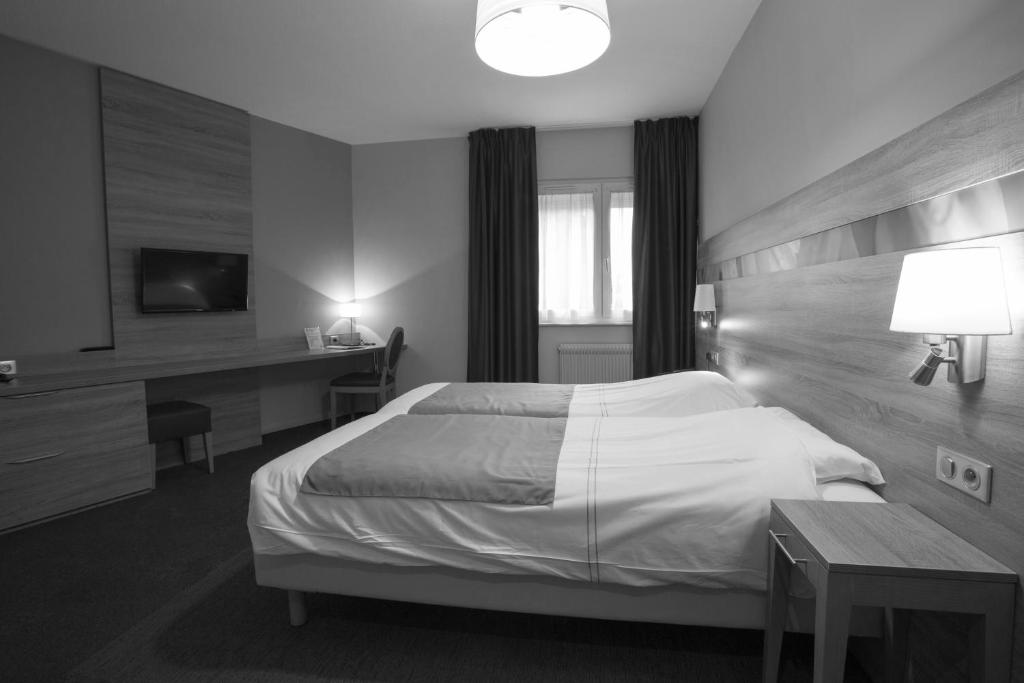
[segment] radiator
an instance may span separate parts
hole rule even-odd
[[[559,371],[559,383],[578,384],[622,381],[632,379],[632,344],[595,344],[574,343],[558,345]]]

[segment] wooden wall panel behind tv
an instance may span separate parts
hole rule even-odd
[[[101,94],[108,239],[114,342],[119,354],[164,357],[171,354],[190,354],[229,348],[244,349],[256,346],[256,327],[254,311],[249,117],[247,112],[117,72],[101,69]],[[240,253],[249,255],[249,312],[145,314],[140,313],[139,249],[143,247]]]
[[[715,282],[720,315],[718,328],[698,335],[699,358],[708,350],[720,351],[720,369],[769,405],[781,405],[878,462],[889,483],[880,491],[888,501],[910,503],[1018,572],[1024,571],[1024,296],[1024,233],[1016,232],[952,246],[1000,245],[1011,296],[1013,335],[990,338],[987,378],[981,383],[962,385],[947,384],[943,370],[929,387],[914,386],[906,377],[927,350],[918,336],[887,331],[904,251]],[[963,152],[963,167],[941,169],[947,190],[1024,168],[1024,136],[1020,132],[1024,103],[1024,77],[1017,76],[905,135],[739,225],[747,253],[794,237],[784,217],[797,215],[804,225],[815,217],[804,215],[806,197],[815,197],[821,215],[862,219],[893,207],[891,193],[882,204],[857,192],[827,192],[823,189],[852,185],[871,175],[871,163],[884,162],[881,172],[908,197],[923,198],[939,170],[914,150],[971,149],[973,136],[961,137],[963,120],[988,123],[975,134],[981,148],[1001,147],[1003,154]],[[917,680],[967,680],[957,675],[966,668],[967,620],[915,615],[911,650]],[[992,503],[988,506],[934,480],[935,446],[941,445],[969,454],[994,465]],[[705,263],[736,255],[736,239],[726,233],[701,247]],[[1013,680],[1024,680],[1024,605],[1018,596]],[[755,239],[747,229],[755,223],[761,231]],[[927,158],[942,159],[947,155],[936,153]]]
[[[251,148],[249,115],[241,110],[111,70],[101,69],[100,74],[110,281],[114,343],[119,357],[166,358],[256,348],[256,336],[251,197]],[[141,247],[238,253],[249,255],[249,310],[244,312],[152,314],[140,313],[139,251]],[[213,411],[215,452],[220,453],[261,443],[258,377],[256,369],[209,375],[193,375],[147,383],[147,401],[182,399],[208,404]]]

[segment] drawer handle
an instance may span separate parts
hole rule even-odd
[[[66,451],[61,449],[41,454],[41,455],[16,460],[8,461],[4,464],[13,465],[21,465],[57,457],[64,454]]]
[[[46,396],[59,393],[59,390],[52,390],[50,391],[46,391],[30,393],[3,396],[2,398],[9,400],[18,400],[37,397]]]
[[[769,530],[769,533],[778,548],[779,548],[791,565],[795,565],[799,563],[807,563],[808,559],[798,559],[793,557],[786,547],[783,542],[784,539],[788,538],[788,534],[777,534],[773,531]]]

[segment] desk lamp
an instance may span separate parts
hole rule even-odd
[[[340,317],[348,317],[350,320],[350,333],[338,335],[342,344],[348,346],[353,346],[361,343],[361,335],[356,331],[355,324],[355,319],[361,316],[361,305],[356,302],[348,302],[340,305],[338,313]]]

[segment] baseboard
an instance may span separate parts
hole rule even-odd
[[[322,413],[306,413],[306,414],[276,418],[271,420],[265,419],[261,425],[261,434],[265,435],[270,433],[309,425],[322,422],[329,420],[329,416]]]

